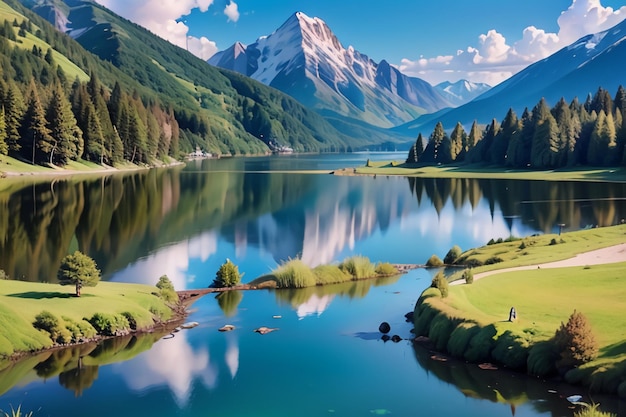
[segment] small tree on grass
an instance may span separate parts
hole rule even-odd
[[[174,302],[178,301],[178,295],[176,292],[173,284],[167,275],[162,275],[159,280],[156,286],[159,290],[159,296],[163,299],[168,302]]]
[[[226,259],[226,262],[220,266],[219,270],[217,271],[216,276],[212,285],[214,287],[231,287],[239,284],[241,280],[242,274],[239,273],[237,266],[230,261],[230,259]]]
[[[472,284],[474,279],[473,276],[473,272],[471,268],[470,269],[466,269],[463,273],[463,279],[465,280],[466,284]]]
[[[57,277],[61,285],[75,285],[76,296],[80,297],[82,287],[93,287],[97,285],[100,280],[101,276],[94,260],[80,251],[77,251],[63,258]]]
[[[575,310],[570,317],[566,324],[561,323],[560,327],[555,334],[554,341],[561,358],[557,363],[557,367],[568,368],[576,367],[597,358],[598,352],[598,346],[587,318],[581,313]]]
[[[455,245],[448,251],[444,258],[443,262],[447,265],[451,265],[455,263],[462,253],[462,252],[461,248],[457,245]]]
[[[448,281],[444,275],[442,271],[439,271],[432,280],[431,285],[431,287],[439,289],[439,290],[441,294],[442,298],[446,298],[448,296],[448,292],[449,286]]]
[[[427,260],[426,265],[428,267],[438,267],[443,266],[443,261],[436,255],[434,254]]]

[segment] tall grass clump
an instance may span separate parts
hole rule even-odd
[[[343,261],[339,268],[344,271],[351,275],[355,279],[361,279],[370,278],[376,276],[376,268],[374,264],[366,257],[362,256],[353,256]]]
[[[313,286],[317,284],[316,276],[309,266],[307,266],[301,259],[292,259],[283,263],[275,270],[272,273],[276,280],[277,284],[277,288],[301,288]]]
[[[376,274],[380,276],[391,276],[399,274],[399,272],[397,268],[391,264],[387,262],[383,263],[378,263],[375,270]]]
[[[598,409],[599,404],[593,404],[591,405],[587,404],[583,404],[583,409],[575,413],[574,412],[574,417],[617,417],[614,413],[603,412]]]
[[[11,409],[10,413],[0,410],[0,417],[31,417],[33,416],[33,412],[27,412],[29,413],[22,412],[21,408],[21,404],[17,409],[14,409],[11,405]]]
[[[348,281],[353,280],[351,276],[336,265],[319,265],[312,270],[315,276],[317,285],[322,285],[339,283]]]

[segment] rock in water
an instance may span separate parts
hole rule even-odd
[[[382,322],[379,327],[379,331],[384,334],[386,334],[390,331],[390,327],[389,323],[386,322]]]
[[[228,324],[218,329],[218,331],[223,332],[231,331],[235,329],[235,326],[233,325]]]
[[[254,331],[263,335],[269,333],[273,331],[278,330],[278,328],[270,328],[263,326],[254,330]]]

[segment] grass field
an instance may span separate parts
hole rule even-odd
[[[407,165],[402,161],[372,161],[369,166],[358,167],[354,169],[336,170],[335,175],[390,175],[435,178],[515,179],[526,180],[551,180],[555,181],[564,180],[594,181],[626,182],[626,168],[601,168],[583,167],[565,168],[553,170],[532,170],[510,169],[481,165],[435,166],[412,167]]]
[[[148,328],[154,324],[154,318],[165,320],[171,318],[172,312],[162,299],[152,294],[157,288],[144,285],[119,283],[101,282],[95,287],[83,289],[83,296],[73,297],[74,287],[64,287],[57,284],[32,283],[8,280],[0,280],[0,356],[9,356],[17,352],[34,351],[51,346],[52,342],[48,336],[33,327],[35,316],[46,309],[57,317],[67,317],[79,322],[85,317],[89,318],[95,313],[119,314],[127,311],[136,319],[138,328]]]

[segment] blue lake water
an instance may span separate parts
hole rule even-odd
[[[105,179],[33,184],[0,195],[1,216],[17,220],[0,222],[0,267],[12,277],[35,281],[51,281],[62,256],[78,247],[98,261],[106,280],[152,284],[167,273],[177,289],[203,288],[212,282],[219,267],[227,257],[237,264],[246,282],[269,271],[284,260],[297,257],[311,265],[334,262],[356,254],[394,263],[424,263],[433,253],[442,257],[455,243],[465,250],[493,239],[557,231],[560,223],[567,230],[614,224],[626,216],[626,188],[623,184],[476,180],[427,180],[392,177],[344,177],[291,171],[330,170],[361,165],[368,159],[404,159],[404,154],[371,153],[339,155],[300,155],[192,161],[183,169],[159,170]],[[565,397],[580,391],[554,382],[545,382],[506,371],[486,371],[465,363],[437,360],[438,356],[411,343],[411,327],[403,315],[412,310],[419,295],[430,283],[433,271],[415,270],[396,278],[293,291],[250,291],[204,296],[194,304],[189,318],[200,326],[177,333],[122,339],[94,348],[54,353],[0,371],[0,410],[19,405],[36,416],[172,416],[410,416],[570,416],[574,413]],[[587,396],[613,413],[626,410],[623,400]],[[377,326],[386,320],[402,342],[382,342]],[[263,336],[252,330],[263,325],[279,329]],[[223,333],[216,330],[227,323],[236,326],[235,331]]]

